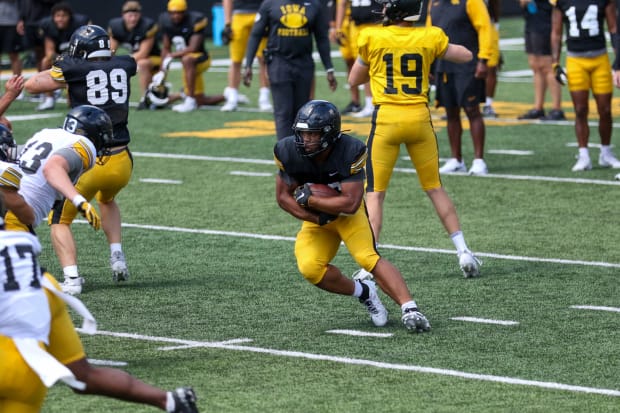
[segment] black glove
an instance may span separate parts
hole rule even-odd
[[[565,85],[567,79],[566,74],[564,70],[560,65],[559,63],[555,63],[552,67],[553,67],[553,71],[555,76],[556,81],[562,85]]]
[[[308,204],[309,198],[312,194],[312,192],[308,183],[307,183],[302,186],[297,187],[294,192],[294,197],[296,201],[300,206],[304,207],[308,207]]]
[[[324,212],[320,212],[319,215],[319,225],[322,226],[330,223],[334,221],[339,216],[330,214]]]
[[[221,34],[222,42],[224,45],[228,45],[232,39],[233,35],[232,29],[230,24],[226,24]]]

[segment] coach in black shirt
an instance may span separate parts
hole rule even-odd
[[[243,76],[245,85],[249,87],[252,77],[252,64],[261,39],[266,34],[268,35],[267,48],[264,54],[267,64],[274,109],[274,117],[278,141],[290,134],[296,113],[310,98],[314,68],[312,56],[312,35],[316,41],[321,60],[326,71],[330,89],[334,91],[337,86],[330,54],[330,45],[328,35],[328,11],[319,0],[265,0],[259,8],[246,51],[246,65]]]

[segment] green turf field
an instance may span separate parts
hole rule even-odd
[[[418,303],[433,325],[430,334],[408,334],[401,325],[399,308],[381,294],[392,319],[385,328],[373,327],[364,308],[354,299],[329,294],[312,287],[296,271],[292,242],[300,223],[279,209],[274,199],[273,129],[272,115],[256,112],[257,83],[247,92],[252,101],[247,110],[222,114],[216,107],[180,115],[169,110],[130,112],[135,169],[131,182],[118,198],[123,214],[125,251],[132,279],[122,286],[112,284],[105,237],[81,221],[73,226],[79,249],[79,265],[86,282],[81,298],[99,321],[100,334],[82,337],[90,359],[124,364],[121,368],[150,383],[166,388],[193,385],[203,412],[619,412],[620,408],[620,319],[619,182],[613,179],[618,172],[597,167],[598,148],[591,148],[594,170],[577,174],[570,171],[576,153],[572,109],[566,90],[564,104],[568,122],[547,123],[516,121],[517,116],[531,107],[533,94],[530,76],[513,77],[514,72],[528,68],[522,45],[503,46],[506,61],[497,92],[495,107],[500,119],[487,122],[487,177],[444,176],[445,187],[455,202],[468,243],[484,262],[480,279],[463,279],[450,241],[418,183],[408,159],[400,160],[387,199],[380,251],[401,269]],[[155,410],[99,397],[77,396],[59,384],[50,390],[43,412],[146,412]],[[36,103],[16,101],[11,111],[16,138],[21,144],[39,128],[60,126],[65,107],[60,103],[47,119],[19,118],[31,114]],[[342,108],[348,101],[342,62],[338,59],[340,90],[331,94],[319,69],[316,97],[332,100]],[[40,261],[59,277],[62,272],[51,249],[47,227],[37,229],[45,249]],[[226,68],[217,65],[205,75],[208,94],[221,93],[226,81]],[[369,129],[368,119],[343,118],[344,127],[362,140]],[[502,38],[520,38],[522,21],[518,18],[502,21]],[[435,117],[441,157],[449,156],[445,125],[438,110]],[[334,262],[349,274],[358,269],[344,248]],[[472,146],[466,129],[463,144],[466,162],[471,162]],[[591,114],[592,145],[598,144],[595,113]],[[354,336],[333,330],[350,330],[380,335]],[[226,48],[211,49],[216,59],[226,57]],[[172,82],[179,88],[179,72],[172,72]],[[617,100],[613,111],[620,114]]]

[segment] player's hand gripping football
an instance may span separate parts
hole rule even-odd
[[[308,183],[307,183],[302,186],[297,187],[294,192],[294,197],[296,201],[300,206],[304,207],[308,207],[308,204],[309,198],[312,194],[312,192]]]
[[[95,230],[100,229],[101,225],[101,220],[96,211],[94,207],[82,196],[78,194],[73,200],[74,205],[81,214]]]

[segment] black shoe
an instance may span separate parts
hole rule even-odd
[[[343,114],[352,113],[356,113],[360,111],[362,109],[360,105],[355,103],[352,100],[347,106],[340,111],[342,115]]]
[[[182,387],[176,389],[172,391],[172,395],[175,402],[175,413],[199,413],[196,405],[196,397],[194,391],[191,387]]]
[[[545,117],[545,113],[544,110],[530,109],[532,110],[530,110],[524,114],[518,117],[519,120],[523,120],[540,119]]]
[[[550,121],[557,121],[566,120],[565,113],[561,110],[554,109],[554,110],[549,111],[548,115],[541,118],[541,120]]]
[[[143,100],[141,100],[138,105],[137,108],[137,110],[144,110],[148,109],[148,107],[145,101]]]

